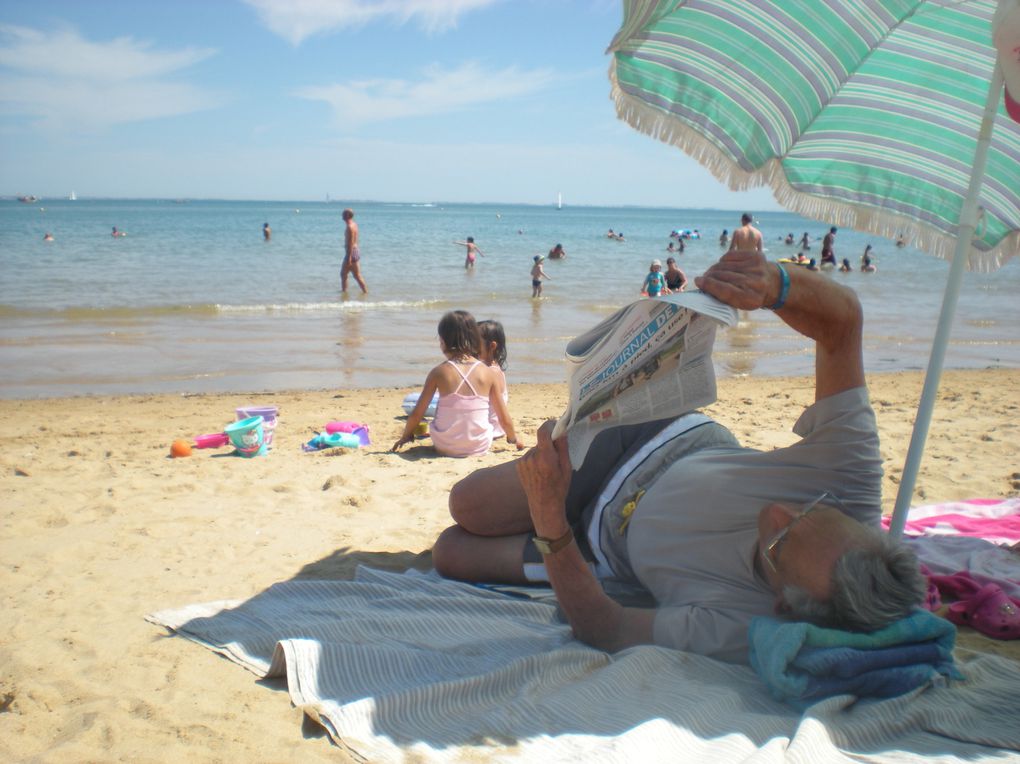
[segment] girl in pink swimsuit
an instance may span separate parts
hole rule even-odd
[[[408,417],[403,433],[393,446],[393,451],[410,442],[434,394],[438,389],[439,399],[430,431],[434,446],[441,455],[460,457],[485,454],[491,445],[493,433],[489,418],[490,408],[495,411],[509,443],[515,443],[519,451],[525,447],[517,438],[494,372],[479,359],[481,340],[477,324],[469,312],[459,310],[446,313],[438,324],[440,347],[447,359],[429,372],[416,405]]]

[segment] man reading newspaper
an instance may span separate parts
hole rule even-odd
[[[766,452],[743,448],[724,427],[695,412],[658,421],[609,428],[595,435],[584,461],[573,470],[567,448],[571,430],[554,441],[551,421],[539,430],[538,445],[517,461],[480,469],[454,485],[449,498],[454,525],[442,533],[433,550],[434,565],[442,575],[467,581],[521,583],[546,578],[578,639],[610,651],[650,642],[737,662],[747,662],[749,621],[755,616],[777,614],[849,630],[874,630],[907,615],[924,597],[924,583],[913,554],[879,531],[881,462],[875,418],[867,396],[862,361],[862,312],[855,293],[821,274],[768,262],[760,252],[730,252],[695,281],[701,290],[738,310],[772,309],[791,328],[816,342],[815,402],[801,414],[792,428],[802,439],[791,446]],[[622,604],[607,594],[624,586],[650,594],[649,608]]]

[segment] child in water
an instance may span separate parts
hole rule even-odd
[[[472,236],[468,236],[466,241],[455,241],[454,244],[465,246],[466,250],[465,269],[473,269],[476,261],[476,256],[485,256],[476,245]]]
[[[649,273],[643,282],[642,291],[650,297],[658,297],[664,290],[667,295],[670,293],[666,285],[665,277],[661,272],[661,262],[657,259],[652,261]]]
[[[504,403],[508,404],[508,391],[505,375],[507,353],[504,328],[500,322],[495,320],[483,320],[478,323],[481,340],[480,360],[492,370],[497,379],[498,391]],[[493,430],[493,439],[505,436],[504,429],[500,423],[498,413],[490,407],[489,420]]]
[[[533,259],[534,264],[531,270],[532,286],[532,298],[540,297],[542,293],[542,279],[551,279],[543,269],[542,264],[544,257],[540,255],[535,255]]]
[[[489,451],[493,437],[489,416],[490,409],[495,411],[509,443],[516,444],[519,451],[525,446],[517,440],[514,428],[500,391],[495,373],[479,359],[481,339],[477,324],[470,313],[458,309],[444,315],[438,325],[440,348],[447,359],[432,369],[427,376],[416,406],[408,417],[403,433],[392,447],[393,452],[413,440],[416,428],[421,421],[435,392],[440,392],[430,433],[436,451],[443,455],[457,457],[480,455]]]

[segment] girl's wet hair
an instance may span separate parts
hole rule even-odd
[[[483,320],[477,324],[482,342],[486,345],[491,342],[495,342],[495,348],[493,352],[493,360],[497,363],[500,368],[505,370],[507,353],[506,350],[506,342],[504,329],[501,323],[495,320]]]
[[[457,355],[470,355],[477,358],[480,351],[481,338],[478,326],[474,318],[468,311],[456,310],[444,314],[438,325],[438,335],[443,342],[447,352]]]

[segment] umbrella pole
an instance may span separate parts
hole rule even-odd
[[[1001,67],[995,64],[984,114],[979,131],[967,195],[962,206],[955,250],[951,265],[921,397],[890,525],[889,534],[896,540],[902,535],[913,494],[940,382],[944,359],[955,314],[963,274],[976,228],[978,204],[994,122],[1004,83]]]

